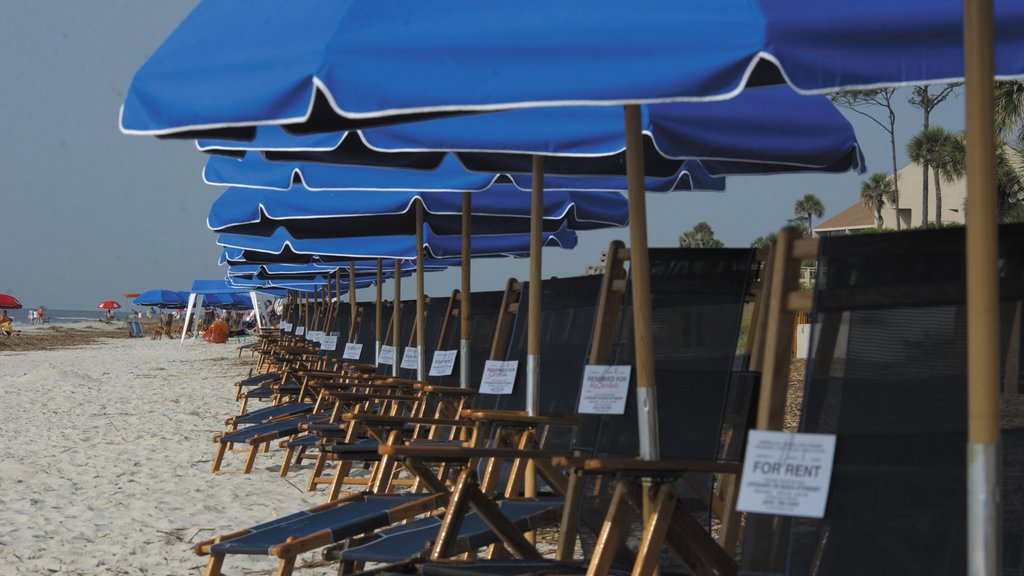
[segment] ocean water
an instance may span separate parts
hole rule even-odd
[[[44,305],[44,317],[46,323],[63,324],[86,322],[97,322],[106,315],[106,310],[97,309],[91,310],[48,309]],[[29,308],[7,310],[8,314],[12,319],[14,325],[25,325],[29,323],[28,316]],[[124,308],[114,310],[115,320],[124,321],[126,314],[132,314],[134,310],[126,312]],[[149,309],[142,310],[144,315]]]

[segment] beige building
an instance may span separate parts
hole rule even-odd
[[[899,193],[899,216],[902,229],[921,226],[922,168],[915,164],[910,164],[898,171]],[[863,229],[875,227],[874,213],[859,202],[816,226],[813,233],[817,236],[825,236],[850,233]],[[966,180],[961,178],[951,182],[941,181],[942,203],[941,222],[945,224],[961,224],[965,222],[964,204],[966,196]],[[929,224],[936,221],[935,185],[933,172],[929,171],[929,185],[928,208]],[[887,229],[896,229],[897,210],[887,202],[882,210],[883,227]]]

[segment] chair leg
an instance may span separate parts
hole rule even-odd
[[[219,443],[218,449],[216,453],[215,458],[213,462],[211,472],[216,473],[220,469],[222,462],[227,446],[225,443]]]
[[[260,449],[261,444],[254,444],[250,449],[244,468],[243,473],[248,475],[252,469],[257,455]]]
[[[279,477],[285,477],[289,471],[294,451],[294,447],[287,447],[279,472]]]
[[[290,576],[293,572],[296,559],[294,556],[288,558],[284,558],[280,560],[276,576]]]
[[[644,528],[640,547],[637,553],[637,558],[632,572],[633,576],[641,576],[654,573],[658,566],[660,554],[671,519],[677,498],[674,486],[668,484],[664,484],[659,487],[648,519]]]
[[[320,477],[323,471],[327,457],[327,452],[319,452],[316,462],[312,470],[307,489],[310,492],[315,491],[318,482],[317,481]]]
[[[587,576],[596,576],[607,574],[613,562],[616,551],[623,539],[627,515],[630,509],[627,499],[626,491],[636,486],[630,486],[630,482],[622,480],[616,488],[597,541],[596,547],[587,570]]]
[[[220,576],[224,560],[224,556],[219,554],[213,554],[209,558],[205,575],[208,576]]]

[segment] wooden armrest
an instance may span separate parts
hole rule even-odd
[[[723,473],[739,474],[742,469],[742,464],[737,462],[722,462],[695,460],[655,460],[651,461],[628,458],[590,458],[583,461],[582,470],[587,473],[600,474],[632,474],[636,475],[651,474],[678,474],[688,472]]]
[[[459,420],[455,420],[435,419],[427,417],[397,416],[378,415],[374,414],[352,413],[342,415],[343,420],[385,425],[389,425],[402,426],[407,424],[439,426],[468,426],[467,422]]]
[[[375,371],[377,367],[373,364],[369,364],[355,363],[346,362],[342,366],[348,369],[356,370],[364,372]]]
[[[578,416],[574,415],[546,416],[532,416],[520,411],[480,410],[464,410],[461,416],[479,422],[485,421],[500,424],[521,425],[525,426],[540,425],[573,426],[578,425]]]
[[[469,396],[476,395],[478,392],[472,389],[456,387],[439,386],[426,384],[419,384],[416,388],[426,393],[445,395],[462,396]]]
[[[566,453],[532,449],[526,450],[515,448],[474,448],[459,446],[390,445],[389,445],[380,445],[377,450],[381,455],[408,458],[448,460],[464,460],[472,458],[497,458],[516,459],[520,458],[543,459],[548,459],[559,456],[566,456]]]
[[[337,400],[361,401],[370,400],[388,400],[414,402],[419,401],[422,397],[415,395],[388,394],[383,391],[349,392],[330,390],[325,390],[323,394]]]

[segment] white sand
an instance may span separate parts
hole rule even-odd
[[[223,470],[215,475],[209,472],[215,448],[210,436],[223,429],[223,419],[237,410],[232,383],[246,374],[251,363],[247,356],[236,360],[236,346],[154,341],[147,339],[102,339],[98,345],[63,350],[0,353],[0,436],[4,441],[0,446],[0,573],[5,575],[200,574],[207,560],[191,551],[195,542],[324,502],[325,492],[305,493],[308,470],[293,470],[286,479],[277,475],[281,451],[261,454],[251,475],[241,475],[242,452],[226,454]],[[229,557],[225,565],[224,574],[271,574],[277,562],[265,557]],[[319,560],[313,552],[299,559],[297,574],[335,574],[337,565],[301,568],[306,562]]]

